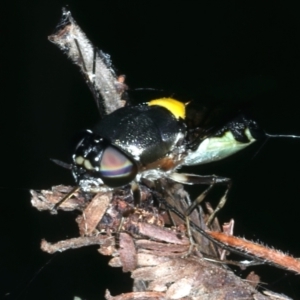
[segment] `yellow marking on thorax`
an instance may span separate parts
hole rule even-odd
[[[172,98],[158,98],[160,99],[155,99],[148,102],[148,104],[149,106],[156,105],[163,107],[167,109],[174,115],[176,119],[183,118],[181,119],[185,119],[186,112],[185,108],[185,104],[179,101]]]

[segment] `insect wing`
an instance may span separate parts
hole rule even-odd
[[[239,113],[232,116],[232,112],[228,113],[220,107],[209,109],[204,107],[195,111],[190,111],[187,119],[187,123],[190,129],[188,131],[188,147],[190,151],[188,155],[185,159],[184,165],[196,165],[208,163],[220,160],[229,156],[247,147],[256,141],[265,136],[264,132],[259,128],[258,124],[246,115]]]

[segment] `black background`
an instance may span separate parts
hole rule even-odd
[[[121,270],[106,267],[108,259],[98,255],[95,247],[70,251],[52,256],[41,252],[39,244],[42,237],[53,242],[77,235],[73,212],[52,217],[47,213],[40,213],[30,206],[29,188],[47,189],[56,184],[74,184],[70,173],[50,162],[48,158],[69,159],[69,141],[78,130],[91,127],[97,120],[97,112],[90,93],[77,69],[47,38],[53,31],[60,18],[62,3],[55,1],[16,1],[1,5],[0,36],[1,107],[0,112],[1,189],[0,282],[0,299],[71,299],[75,295],[88,299],[103,299],[104,289],[109,288],[114,294],[130,290],[129,275],[122,275]],[[131,88],[147,87],[162,88],[185,96],[185,101],[233,103],[248,104],[253,114],[267,132],[300,134],[299,107],[299,16],[297,8],[285,1],[281,6],[273,3],[255,4],[251,1],[210,1],[206,2],[186,1],[167,1],[163,4],[140,1],[85,1],[80,2],[68,1],[74,17],[92,41],[111,56],[115,66],[127,76],[127,82]],[[257,145],[223,162],[191,169],[193,173],[219,175],[231,177],[234,183],[228,202],[220,214],[220,221],[227,221],[233,217],[236,222],[235,234],[258,241],[300,257],[299,229],[299,192],[300,140],[277,139],[269,141],[261,148]],[[254,268],[262,277],[263,287],[300,299],[300,276],[269,266]],[[195,195],[198,189],[188,189]],[[210,199],[213,204],[218,199]]]

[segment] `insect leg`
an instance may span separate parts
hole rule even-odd
[[[172,180],[180,183],[193,185],[196,184],[204,184],[210,186],[199,196],[197,198],[187,210],[184,215],[189,216],[194,209],[198,205],[202,202],[214,185],[218,184],[219,185],[226,185],[227,187],[225,192],[214,211],[210,216],[207,222],[207,225],[210,225],[215,216],[221,209],[225,204],[227,199],[227,195],[231,187],[232,183],[230,178],[215,176],[216,175],[204,176],[192,174],[178,173],[174,173],[169,176]]]
[[[213,187],[214,186],[213,184],[211,185],[203,192],[196,198],[186,211],[186,215],[190,215],[195,208],[197,206],[202,202],[209,192]]]
[[[138,183],[139,182],[133,181],[132,181],[130,185],[131,187],[132,197],[133,195],[134,206],[137,207],[140,205],[141,199],[141,192],[140,187]]]
[[[141,203],[141,191],[138,182],[134,181],[132,181],[130,185],[130,192],[132,193],[134,208],[139,207]],[[118,227],[115,233],[115,244],[118,249],[120,246],[120,234],[122,230],[122,228],[126,218],[129,214],[133,213],[134,209],[129,211],[128,211],[124,214],[122,216]]]
[[[71,198],[74,194],[80,190],[80,188],[81,187],[77,186],[75,187],[66,195],[53,206],[52,210],[56,211],[58,207],[63,203]]]
[[[213,220],[214,219],[216,214],[223,208],[227,200],[227,195],[232,185],[230,181],[227,186],[227,188],[225,192],[219,202],[217,206],[214,210],[212,214],[210,216],[207,221],[207,224],[210,225]]]

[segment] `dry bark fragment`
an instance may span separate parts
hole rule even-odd
[[[93,198],[85,209],[82,214],[82,217],[77,221],[79,226],[80,235],[82,236],[87,235],[87,236],[91,235],[96,228],[99,222],[103,217],[108,207],[112,197],[112,194],[109,192],[105,193],[100,193],[96,194],[94,198]]]
[[[137,259],[136,250],[133,239],[132,238],[129,234],[125,233],[120,233],[120,240],[119,249],[120,261],[122,264],[123,268],[123,272],[127,272],[135,270],[137,265]]]
[[[167,228],[158,210],[154,207],[148,210],[147,197],[145,197],[145,208],[134,209],[132,202],[127,196],[126,192],[116,192],[104,194],[86,197],[95,200],[88,204],[79,192],[60,209],[74,209],[86,214],[84,219],[81,215],[79,230],[86,235],[52,244],[42,241],[42,249],[50,253],[96,244],[100,246],[99,252],[104,255],[115,256],[109,263],[115,267],[122,267],[125,272],[130,271],[134,280],[133,292],[113,297],[107,292],[106,299],[184,299],[188,300],[207,299],[211,300],[220,299],[275,299],[277,294],[265,295],[259,293],[249,282],[238,277],[224,265],[214,263],[203,259],[202,251],[207,252],[214,248],[211,242],[204,239],[204,245],[198,244],[189,252],[189,239],[183,234],[186,222],[178,217],[176,226]],[[62,198],[62,191],[72,190],[64,187],[54,187],[51,191],[33,192],[33,203],[39,208],[51,210],[54,204]],[[88,224],[93,224],[93,230],[83,231],[83,220]],[[116,246],[115,233],[120,229],[120,244]],[[211,250],[210,254],[217,259],[216,252]],[[129,211],[126,218],[122,217],[124,213]],[[121,228],[119,227],[122,218],[124,218]],[[106,199],[102,204],[100,199]],[[106,204],[109,198],[109,205]],[[277,297],[285,297],[281,295]]]

